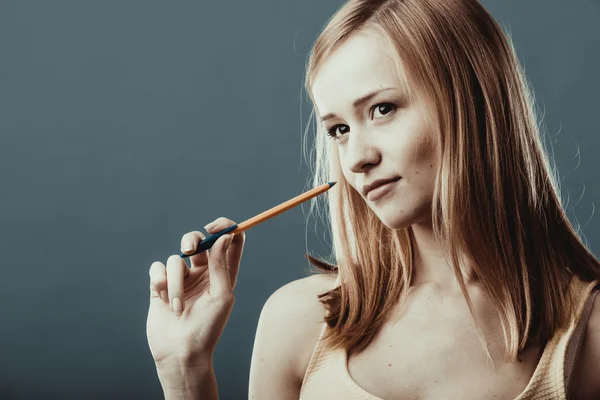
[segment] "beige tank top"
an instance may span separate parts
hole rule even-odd
[[[513,400],[534,400],[559,399],[566,400],[567,385],[585,332],[585,328],[593,303],[593,298],[598,291],[594,289],[598,281],[584,282],[574,276],[570,284],[570,289],[580,301],[576,305],[576,312],[568,328],[557,331],[547,344],[529,382],[521,394]],[[366,391],[353,380],[349,373],[347,363],[347,353],[345,349],[332,351],[324,346],[322,340],[326,327],[324,323],[320,335],[312,355],[303,380],[299,400],[323,399],[332,400],[383,400]]]

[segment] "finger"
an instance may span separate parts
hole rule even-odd
[[[237,281],[237,277],[239,272],[239,268],[244,246],[245,242],[245,232],[241,232],[241,233],[234,235],[231,245],[228,250],[227,255],[228,267],[230,274],[230,279],[232,290],[234,289]]]
[[[235,222],[225,217],[220,217],[205,226],[205,228],[209,233],[213,233],[219,231],[235,224]]]
[[[198,231],[187,232],[182,238],[181,241],[181,252],[185,254],[191,254],[195,252],[197,248],[199,242],[205,239],[205,235]],[[189,257],[191,267],[206,266],[208,263],[208,259],[207,252],[205,251],[198,254]]]
[[[171,309],[178,318],[184,312],[184,279],[189,272],[188,268],[183,259],[180,258],[179,255],[172,255],[168,258],[166,267],[167,275],[167,282],[169,302]]]
[[[149,270],[150,280],[150,286],[151,298],[153,297],[160,298],[165,304],[169,303],[168,299],[167,286],[167,278],[165,266],[160,262],[157,261],[152,264]]]
[[[240,232],[242,233],[235,234],[232,242],[227,254],[228,263],[228,267],[230,274],[230,281],[232,290],[235,288],[241,259],[245,242],[245,232]],[[205,227],[208,233],[214,233],[236,224],[234,221],[224,217],[220,217]]]
[[[228,301],[232,294],[232,291],[227,261],[227,248],[229,247],[231,240],[231,235],[220,236],[210,250],[208,266],[210,283],[210,294],[213,299],[217,299],[221,301]]]

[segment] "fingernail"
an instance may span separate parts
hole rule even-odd
[[[173,311],[177,317],[181,316],[183,310],[183,306],[181,301],[179,297],[175,297],[173,300]]]
[[[206,231],[210,230],[216,225],[215,222],[212,222],[208,224],[204,227]]]
[[[183,252],[188,252],[192,250],[193,250],[194,247],[192,243],[188,241],[186,241],[183,246]]]
[[[167,290],[163,290],[160,292],[160,296],[164,303],[168,304],[168,295],[166,291]]]

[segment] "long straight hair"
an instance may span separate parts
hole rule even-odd
[[[397,69],[402,67],[413,101],[426,101],[433,110],[434,133],[440,162],[436,175],[432,206],[433,231],[454,268],[454,272],[480,334],[461,270],[467,260],[498,310],[505,339],[505,359],[514,361],[529,344],[543,344],[570,320],[573,304],[568,288],[573,274],[586,282],[600,278],[600,263],[582,242],[569,221],[561,204],[557,175],[540,137],[533,96],[511,43],[496,22],[477,0],[349,0],[333,15],[315,42],[307,63],[305,89],[315,104],[311,91],[314,78],[326,59],[353,33],[361,31],[376,33],[388,41],[394,51]],[[316,157],[312,186],[335,180],[338,187],[327,196],[333,245],[330,262],[305,254],[313,266],[338,275],[340,285],[318,296],[327,309],[325,320],[329,328],[324,339],[327,346],[355,351],[364,349],[391,314],[393,307],[404,300],[413,275],[414,239],[411,227],[395,230],[388,229],[344,178],[336,148],[325,136],[317,119],[318,110],[312,108],[317,134],[315,139]],[[315,198],[311,204],[312,212],[318,202]]]

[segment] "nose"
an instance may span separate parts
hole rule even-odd
[[[347,168],[354,173],[363,173],[366,166],[371,166],[376,165],[380,162],[381,154],[377,146],[372,140],[370,141],[366,131],[358,132],[355,129],[352,135],[349,136],[344,157]]]

